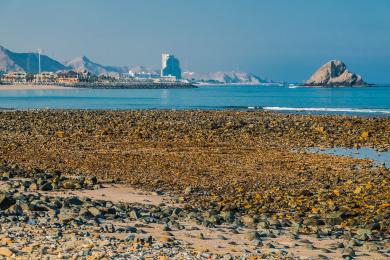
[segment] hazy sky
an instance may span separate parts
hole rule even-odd
[[[40,47],[49,55],[61,61],[84,55],[99,63],[110,65],[143,65],[155,68],[160,67],[160,57],[162,52],[171,52],[180,58],[184,70],[198,71],[241,70],[255,73],[270,79],[300,82],[308,78],[317,67],[330,59],[342,59],[352,71],[359,73],[369,82],[382,83],[390,83],[390,0],[271,0],[267,1],[257,0],[86,0],[0,0],[0,44],[17,52],[32,51]]]

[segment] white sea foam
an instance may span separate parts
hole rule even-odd
[[[336,112],[357,113],[369,113],[386,114],[390,114],[390,109],[367,109],[347,108],[303,108],[283,107],[264,107],[262,108],[266,110],[281,111],[306,111],[327,112]]]

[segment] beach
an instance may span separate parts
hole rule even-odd
[[[92,210],[84,214],[78,205],[56,208],[59,215],[73,209],[74,221],[64,222],[59,218],[53,218],[58,225],[68,227],[67,234],[56,239],[58,246],[49,252],[53,255],[70,253],[61,251],[60,244],[67,235],[82,244],[84,232],[102,234],[101,229],[93,230],[90,224],[99,217],[99,228],[113,225],[115,230],[124,225],[135,227],[143,232],[117,231],[108,232],[114,239],[118,254],[126,252],[126,245],[135,247],[133,254],[149,253],[198,259],[204,256],[269,256],[291,257],[298,252],[303,256],[338,258],[344,255],[369,256],[378,259],[387,259],[389,223],[386,217],[390,210],[389,169],[368,160],[306,152],[309,147],[327,148],[334,147],[356,148],[367,147],[386,152],[390,147],[390,119],[383,117],[369,117],[293,115],[262,111],[252,112],[227,111],[165,110],[96,111],[92,110],[34,110],[34,111],[0,112],[0,155],[3,172],[11,172],[12,178],[42,176],[31,180],[40,189],[48,182],[52,188],[42,194],[40,200],[46,196],[62,200],[74,195]],[[98,236],[91,239],[97,254],[100,243],[104,244],[107,238]],[[88,186],[86,180],[95,175],[101,186]],[[56,174],[77,179],[72,184]],[[83,231],[79,234],[71,228],[76,223]],[[135,235],[131,242],[123,239],[130,234]],[[47,222],[48,232],[56,229]],[[114,218],[110,208],[115,208],[117,212]],[[82,192],[91,199],[84,200]],[[102,205],[101,200],[111,201]],[[47,205],[53,205],[50,198]]]
[[[40,85],[26,84],[15,84],[13,85],[0,85],[0,91],[20,90],[64,90],[68,89],[68,90],[73,89],[75,89],[71,87],[67,87],[56,85],[49,85],[51,84],[46,85],[38,84]]]

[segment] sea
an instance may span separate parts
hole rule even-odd
[[[240,85],[227,86],[223,85],[212,85],[189,89],[81,89],[49,90],[0,90],[0,109],[114,109],[118,110],[135,109],[190,109],[213,110],[252,110],[261,109],[286,113],[309,114],[341,114],[363,116],[379,116],[390,117],[390,85],[385,85],[369,87],[341,88],[309,88],[293,86],[266,85],[268,86]]]

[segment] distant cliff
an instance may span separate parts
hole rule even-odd
[[[39,73],[38,57],[38,53],[19,53],[13,52],[1,46],[0,47],[0,71],[6,72],[17,71],[21,71],[35,73]],[[46,71],[53,72],[60,70],[66,70],[70,68],[53,59],[45,55],[41,55],[41,67],[42,71]]]
[[[218,72],[206,73],[184,72],[182,77],[192,82],[203,83],[226,84],[256,84],[267,83],[269,82],[251,73],[232,71],[234,72]]]
[[[310,78],[310,79],[305,82],[305,85],[310,86],[361,86],[368,85],[362,78],[361,76],[356,74],[349,71],[346,66],[342,61],[336,60],[331,60],[319,68]]]

